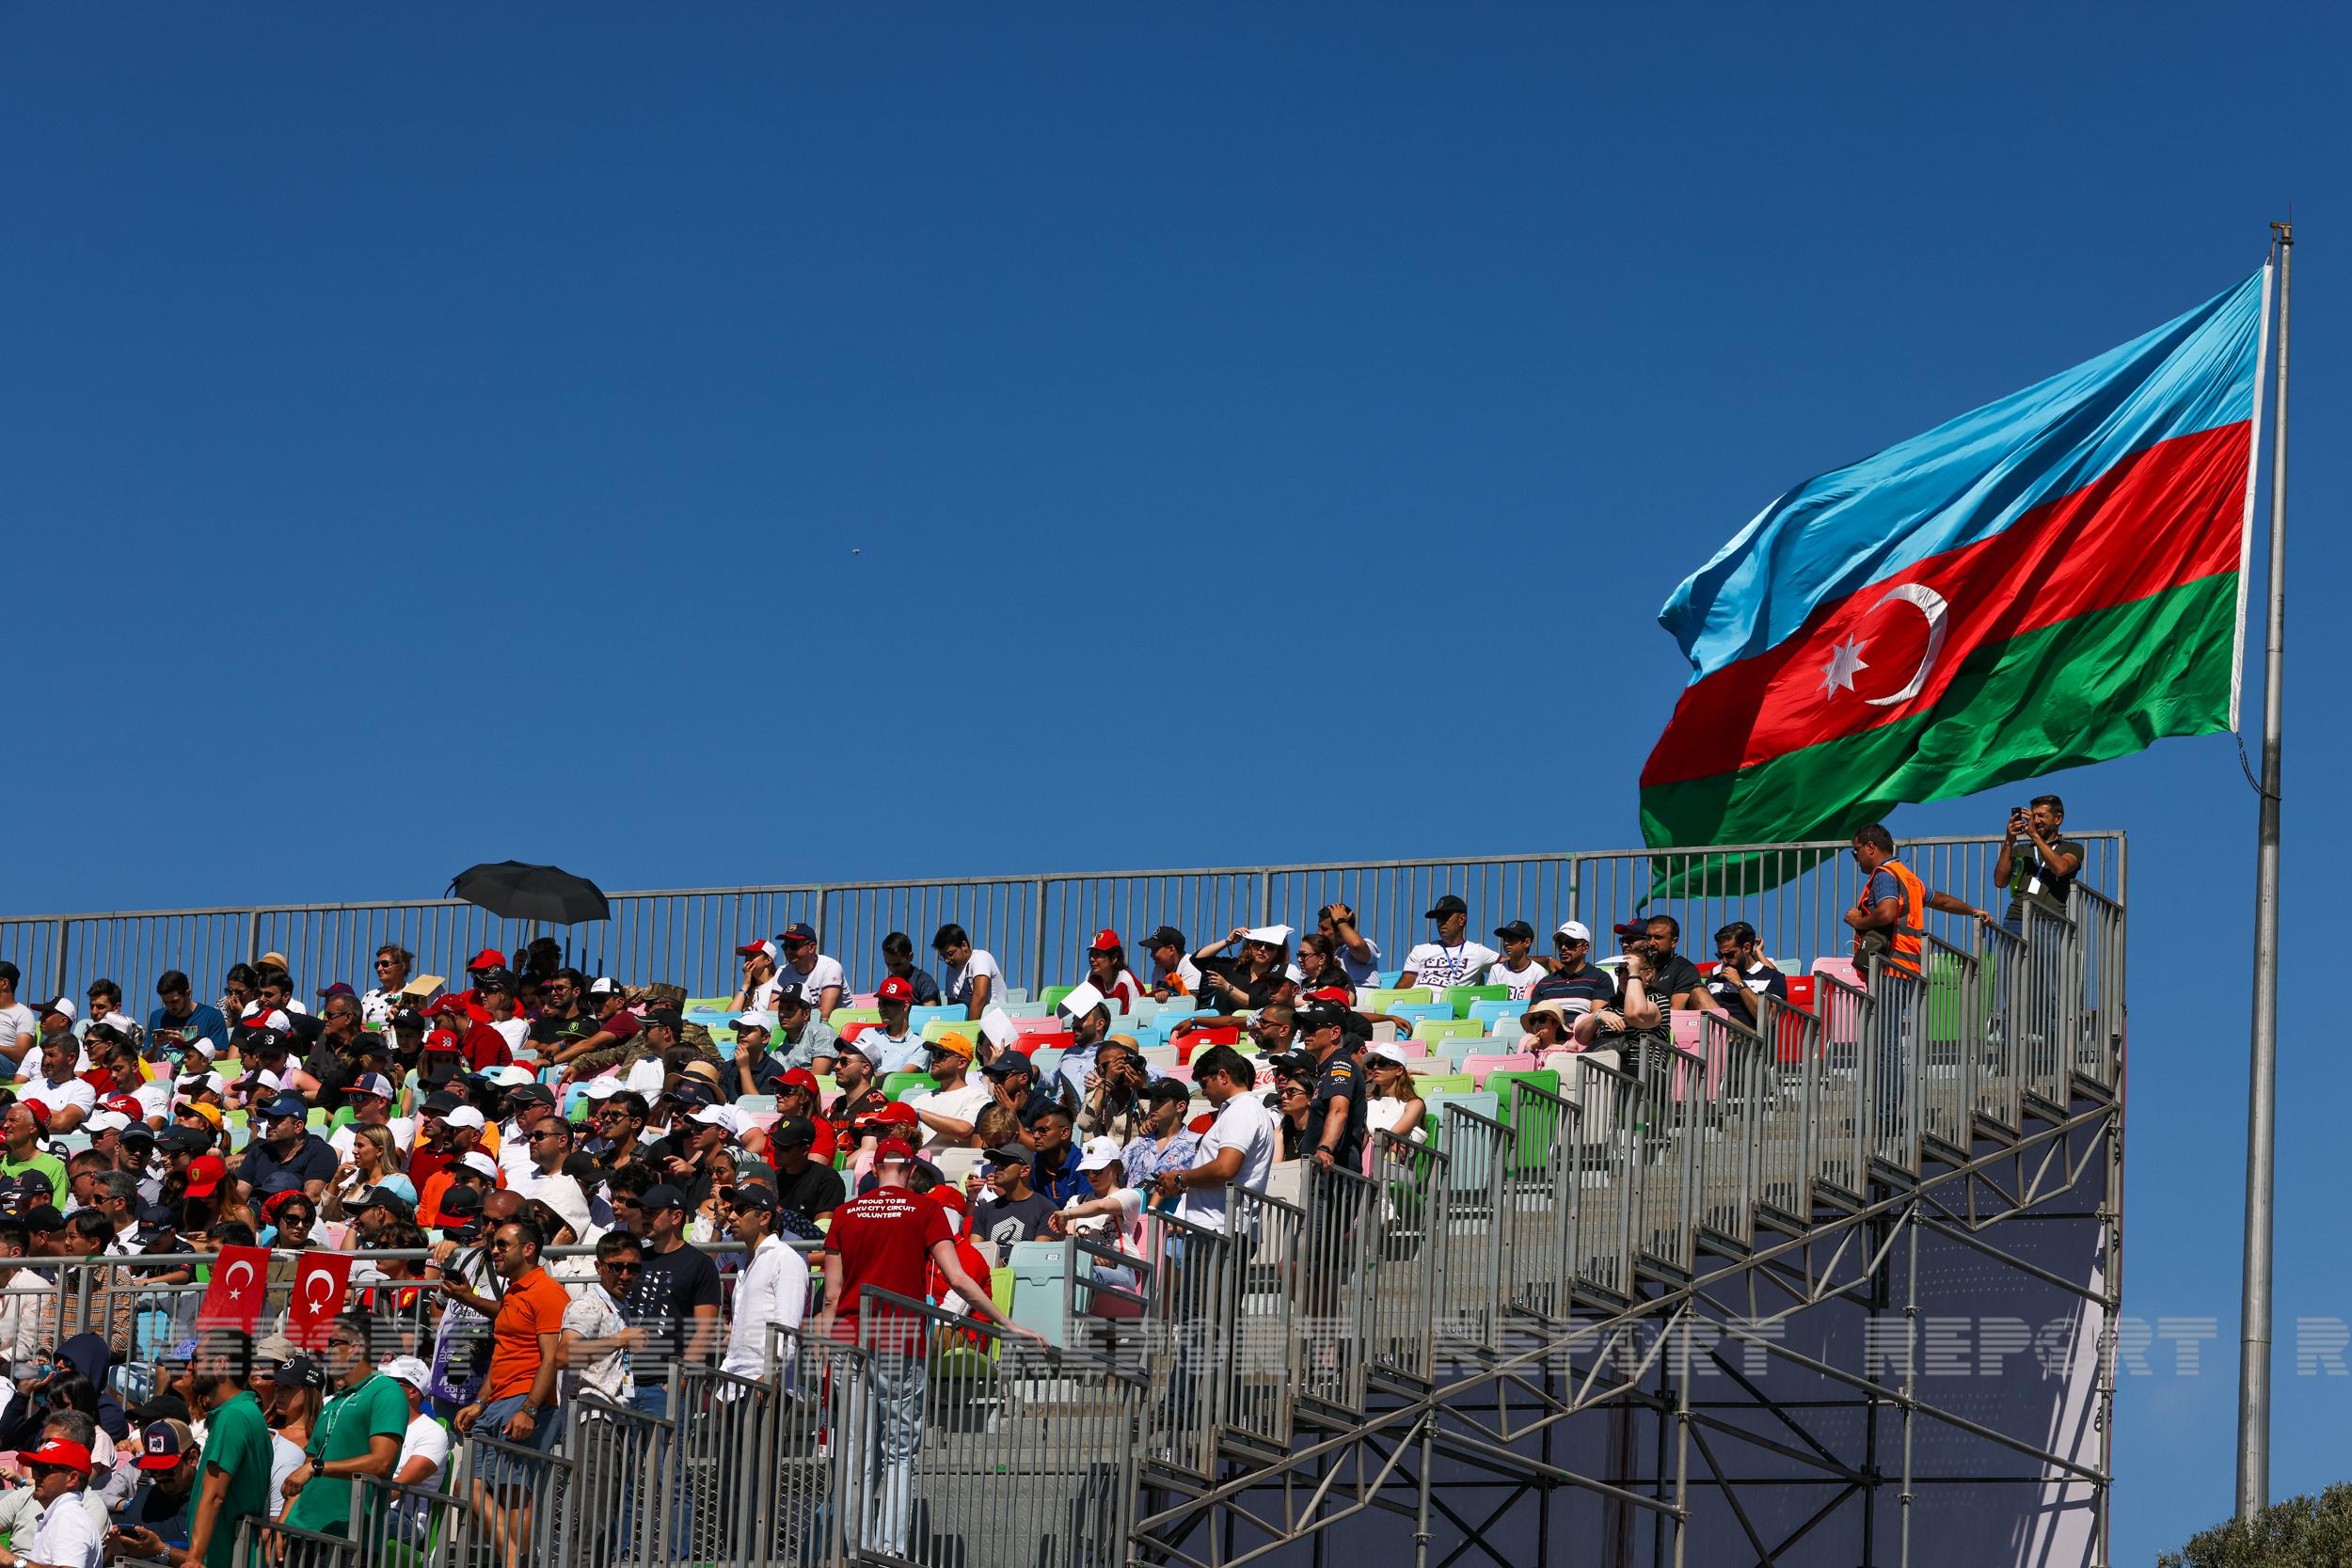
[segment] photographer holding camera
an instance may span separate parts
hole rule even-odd
[[[2071,889],[2086,857],[2083,844],[2061,836],[2064,810],[2062,800],[2054,793],[2034,797],[2026,807],[2011,807],[2001,849],[1994,866],[1994,881],[2009,889],[2010,897],[2002,924],[2010,934],[2021,936],[2025,905],[2028,900],[2056,914],[2066,915]]]

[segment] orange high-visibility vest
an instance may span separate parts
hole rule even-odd
[[[1879,868],[1894,875],[1902,892],[1902,904],[1895,926],[1888,933],[1889,945],[1886,957],[1889,967],[1898,973],[1915,978],[1920,974],[1927,892],[1923,881],[1909,869],[1891,858]],[[1864,914],[1871,911],[1872,907],[1867,876],[1855,908]],[[1858,934],[1856,958],[1861,958]]]

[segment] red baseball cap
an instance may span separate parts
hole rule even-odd
[[[507,964],[506,956],[498,950],[485,947],[467,962],[468,973],[485,970],[504,969]]]
[[[874,993],[877,1001],[912,1002],[914,994],[911,983],[902,977],[893,975],[887,977],[878,985]]]
[[[144,1119],[144,1109],[134,1095],[118,1095],[104,1101],[106,1109],[130,1117],[135,1120]]]
[[[430,1017],[444,1016],[450,1014],[464,1014],[466,1006],[453,995],[445,993],[430,1002],[423,1009],[423,1016]]]
[[[38,1101],[25,1100],[19,1101],[28,1112],[35,1121],[39,1131],[45,1134],[48,1131],[51,1120],[51,1112],[46,1104]]]
[[[1106,951],[1120,948],[1122,944],[1117,931],[1111,928],[1104,928],[1097,932],[1091,945],[1090,951]]]
[[[185,1192],[188,1196],[202,1197],[211,1196],[228,1175],[226,1162],[218,1155],[205,1154],[192,1158],[187,1168]]]
[[[19,1465],[28,1466],[39,1465],[61,1467],[75,1470],[87,1476],[93,1466],[87,1448],[80,1444],[62,1439],[51,1439],[36,1449],[17,1451],[14,1456]]]
[[[900,1101],[892,1101],[876,1112],[872,1119],[879,1122],[913,1125],[920,1125],[920,1117],[912,1106]]]
[[[808,1069],[792,1069],[782,1074],[778,1081],[783,1085],[803,1089],[813,1094],[821,1093],[821,1087],[816,1075]]]
[[[735,950],[739,956],[748,957],[755,955],[765,956],[772,961],[778,961],[779,956],[775,944],[770,941],[760,940],[740,945]]]
[[[462,1050],[462,1039],[455,1032],[446,1029],[436,1029],[428,1035],[422,1044],[422,1049],[427,1052],[453,1053]]]
[[[914,1156],[913,1148],[906,1140],[895,1137],[881,1140],[877,1149],[877,1162],[881,1164],[898,1163],[902,1164],[912,1163]]]
[[[1326,987],[1308,992],[1309,999],[1341,1005],[1345,1005],[1351,1000],[1350,993],[1343,987]]]

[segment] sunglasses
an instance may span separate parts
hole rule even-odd
[[[608,1260],[599,1265],[603,1270],[619,1275],[628,1275],[639,1272],[642,1266],[640,1262],[626,1262],[614,1260]]]

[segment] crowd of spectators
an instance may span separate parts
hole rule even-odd
[[[304,989],[277,952],[230,967],[209,1000],[186,973],[164,973],[143,1022],[111,980],[26,1006],[14,964],[0,960],[0,1444],[23,1485],[0,1495],[0,1561],[87,1568],[102,1554],[220,1564],[234,1520],[254,1514],[334,1532],[356,1475],[431,1486],[469,1433],[545,1452],[584,1398],[663,1418],[681,1363],[756,1376],[771,1325],[861,1333],[861,1291],[884,1291],[1002,1322],[988,1283],[992,1262],[1018,1243],[1073,1234],[1132,1246],[1150,1210],[1216,1227],[1232,1184],[1262,1187],[1281,1163],[1369,1169],[1376,1134],[1421,1138],[1431,1125],[1413,1055],[1382,1038],[1398,1020],[1363,1002],[1385,960],[1348,906],[1329,904],[1311,931],[1238,927],[1199,944],[1165,924],[1128,949],[1106,928],[1080,955],[1085,979],[1059,1000],[1060,1058],[1034,1061],[1007,1010],[1003,967],[956,924],[932,933],[933,974],[903,932],[886,937],[861,1026],[841,1024],[854,978],[805,924],[744,945],[721,1041],[677,987],[580,973],[551,942],[476,955],[453,989],[387,943],[366,975]],[[1618,922],[1606,961],[1586,924],[1506,921],[1472,941],[1466,901],[1448,895],[1426,911],[1430,937],[1403,955],[1398,987],[1499,987],[1534,1052],[1574,1051],[1635,1071],[1677,1008],[1716,1012],[1752,1027],[1789,986],[1744,921],[1720,927],[1704,973],[1664,912]],[[313,1353],[278,1333],[197,1335],[188,1311],[229,1246],[264,1246],[281,1296],[307,1251],[358,1252],[341,1317]],[[1919,882],[1875,824],[1855,833],[1854,952],[1914,974],[1927,910],[1995,917]],[[2061,903],[2083,857],[2053,796],[2013,815],[1998,874],[2021,907]],[[1121,1022],[1148,999],[1190,998],[1176,1034],[1242,1030],[1255,1049],[1190,1049],[1185,1082],[1158,1068]],[[913,1385],[892,1386],[885,1419],[914,1420]],[[914,1007],[950,1009],[948,1028],[914,1028]],[[503,1507],[518,1552],[529,1500]],[[894,1097],[892,1075],[921,1071],[929,1085]]]

